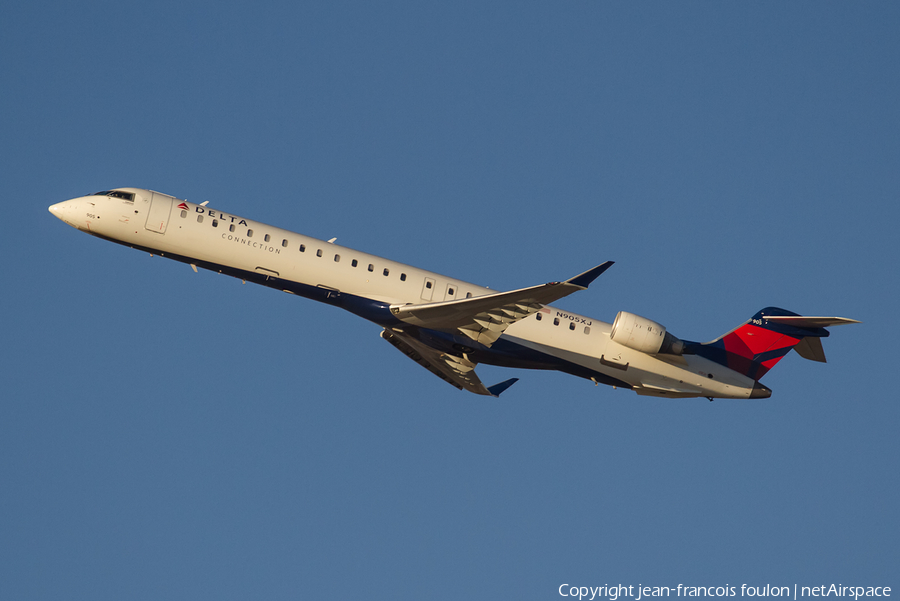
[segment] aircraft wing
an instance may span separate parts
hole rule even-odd
[[[394,316],[408,324],[435,330],[452,332],[457,331],[488,347],[498,339],[509,325],[539,310],[544,305],[555,301],[577,291],[586,289],[590,283],[611,266],[614,262],[608,261],[564,282],[554,282],[507,292],[500,292],[477,297],[440,302],[410,305],[393,305],[389,308]]]
[[[418,340],[402,332],[384,329],[380,336],[389,342],[406,355],[445,381],[457,388],[467,390],[476,394],[497,397],[519,379],[514,378],[490,387],[485,387],[474,371],[477,364],[464,358],[443,353],[424,344]]]

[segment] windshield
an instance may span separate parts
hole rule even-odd
[[[134,193],[126,192],[115,190],[110,190],[108,191],[102,191],[94,193],[93,196],[108,196],[122,199],[128,201],[134,201]]]

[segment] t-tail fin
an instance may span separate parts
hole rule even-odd
[[[826,362],[821,339],[830,335],[824,327],[859,322],[851,319],[838,317],[816,317],[802,316],[780,308],[769,307],[760,311],[747,322],[716,340],[704,344],[692,345],[689,350],[758,381],[794,347],[802,357],[815,361]]]

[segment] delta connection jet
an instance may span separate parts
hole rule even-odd
[[[758,381],[793,348],[804,358],[825,362],[821,339],[830,335],[825,327],[859,322],[841,317],[808,317],[774,307],[764,308],[743,324],[712,342],[700,343],[676,338],[660,324],[629,312],[619,312],[612,324],[552,307],[550,303],[586,288],[612,265],[610,260],[567,280],[502,292],[365,253],[303,235],[156,192],[135,188],[116,188],[54,204],[48,210],[65,223],[96,237],[198,267],[339,307],[382,326],[381,337],[411,359],[456,388],[495,397],[516,382],[516,378],[486,387],[474,371],[479,363],[515,368],[556,370],[603,384],[630,389],[641,395],[675,398],[691,397],[753,399],[770,397],[772,391]]]

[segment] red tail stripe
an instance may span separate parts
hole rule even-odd
[[[746,324],[723,338],[723,342],[727,351],[749,358],[769,350],[796,346],[799,339],[750,324]]]

